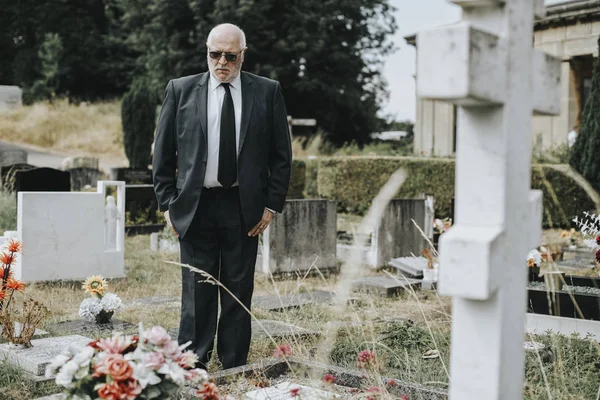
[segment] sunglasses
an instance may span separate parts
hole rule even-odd
[[[237,60],[238,56],[243,50],[239,51],[241,52],[235,53],[230,53],[214,51],[209,51],[209,55],[212,59],[217,60],[218,60],[223,56],[224,56],[227,62],[234,62]]]

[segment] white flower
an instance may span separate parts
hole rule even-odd
[[[182,368],[175,362],[168,360],[163,365],[158,371],[159,374],[162,374],[169,378],[178,385],[184,385],[185,381],[186,374],[186,370]]]
[[[100,300],[97,298],[86,298],[81,302],[79,310],[79,317],[80,317],[86,320],[93,321],[98,313],[102,310],[102,306]]]
[[[536,249],[533,250],[528,253],[527,257],[527,261],[533,259],[535,265],[538,266],[541,264],[542,260],[542,256],[540,252]]]
[[[116,311],[120,310],[122,307],[122,301],[120,297],[113,293],[108,293],[102,298],[101,303],[102,309],[107,312]]]
[[[55,381],[58,386],[62,386],[66,388],[70,388],[73,387],[73,378],[75,374],[79,370],[79,366],[72,360],[70,360],[62,367],[56,376]]]
[[[151,369],[147,368],[142,364],[138,363],[131,363],[133,370],[133,378],[138,381],[142,389],[144,389],[149,385],[156,385],[161,382],[161,378],[154,373]]]
[[[50,364],[47,365],[45,374],[46,378],[50,378],[56,375],[61,367],[65,365],[73,356],[67,352],[60,354],[53,359]]]
[[[598,246],[595,239],[587,239],[583,240],[583,242],[587,247],[592,249],[596,249]]]

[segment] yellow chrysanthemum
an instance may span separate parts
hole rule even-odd
[[[87,278],[83,283],[82,288],[88,293],[92,294],[96,294],[102,296],[107,289],[107,282],[103,277],[99,275],[95,275]]]

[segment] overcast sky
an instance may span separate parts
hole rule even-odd
[[[450,3],[446,0],[390,0],[391,4],[397,9],[396,14],[398,29],[393,39],[398,50],[387,58],[384,70],[384,76],[388,83],[388,89],[390,93],[389,101],[383,110],[384,113],[394,115],[399,121],[408,119],[414,121],[415,117],[415,84],[413,76],[415,72],[415,48],[407,44],[403,37],[417,32],[420,30],[457,21],[460,17],[460,8]],[[561,2],[565,0],[546,0],[546,4],[552,4]]]

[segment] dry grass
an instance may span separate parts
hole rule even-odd
[[[125,159],[123,147],[120,111],[120,101],[101,102],[78,106],[71,105],[65,100],[59,100],[53,103],[45,102],[37,103],[17,109],[3,112],[0,121],[0,138],[5,141],[16,143],[23,143],[46,149],[51,149],[58,152],[71,154],[75,156],[91,156],[114,159]]]

